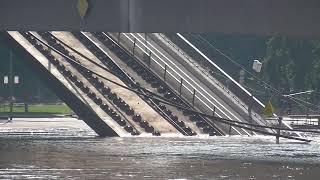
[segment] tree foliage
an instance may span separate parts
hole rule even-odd
[[[277,35],[272,37],[266,42],[266,46],[267,52],[263,62],[264,62],[264,72],[263,77],[278,89],[282,89],[286,90],[290,89],[296,91],[306,90],[308,88],[318,88],[319,86],[314,84],[314,73],[312,73],[314,67],[313,63],[319,62],[319,58],[314,55],[314,45],[319,44],[310,40],[305,40],[289,38],[284,36]]]
[[[320,90],[320,41],[318,40],[305,39],[293,37],[288,37],[281,35],[275,35],[270,37],[235,35],[228,35],[206,34],[203,36],[221,50],[227,54],[240,64],[246,67],[246,69],[251,70],[253,59],[260,59],[263,63],[263,69],[260,77],[275,87],[280,90],[286,91],[290,90],[299,91],[310,89]],[[228,69],[230,65],[226,61],[224,69]],[[224,63],[220,63],[220,66],[224,67]]]
[[[314,39],[309,39],[297,37],[289,37],[281,35],[275,35],[266,37],[247,35],[233,35],[205,34],[206,39],[214,44],[218,48],[254,74],[278,90],[283,94],[286,94],[310,90],[320,91],[320,40]],[[266,91],[264,96],[259,97],[268,100],[271,96],[276,105],[281,105],[288,106],[289,101],[270,91]],[[247,87],[258,90],[263,90],[262,83],[258,83],[254,78],[250,78],[247,73],[247,78],[252,80],[245,82]],[[298,97],[315,104],[319,104],[319,93],[312,93],[314,94]],[[252,64],[254,59],[260,60],[263,64],[261,73],[259,74],[252,71]],[[219,66],[231,74],[235,71],[229,72],[230,66],[237,66],[224,59],[224,61],[217,61]],[[234,75],[235,80],[239,78]]]

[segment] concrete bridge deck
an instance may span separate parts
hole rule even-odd
[[[193,86],[199,86],[204,88],[204,94],[210,94],[209,97],[211,96],[211,100],[217,108],[216,110],[217,114],[223,117],[240,121],[246,122],[250,121],[248,111],[248,105],[233,93],[213,76],[204,69],[204,67],[196,62],[189,54],[189,49],[183,49],[173,42],[163,34],[158,33],[148,34],[151,43],[153,40],[158,45],[164,50],[163,54],[170,59],[175,59],[178,64],[176,65],[186,72],[193,72],[187,75],[191,77],[190,80],[194,80],[197,82],[193,82]],[[265,125],[267,124],[259,114],[252,109],[251,116],[254,122],[261,125]]]
[[[73,90],[80,99],[88,106],[107,124],[120,136],[132,136],[127,132],[120,126],[96,104],[92,99],[87,96],[87,94],[82,91],[68,80],[67,79],[69,88]],[[80,80],[89,87],[91,91],[93,91],[98,97],[103,98],[103,96],[92,86],[90,86],[90,84],[83,75],[74,68],[71,64],[67,62],[65,58],[58,54],[59,53],[52,52],[55,58],[56,58],[63,64],[70,70],[72,74],[76,75],[78,80]],[[42,40],[45,41],[40,35],[35,32],[32,32],[33,35]],[[60,80],[62,78],[60,73],[58,75],[54,75]],[[56,67],[51,67],[54,68]]]
[[[49,59],[36,49],[23,35],[18,32],[8,32],[13,39],[34,58],[32,61],[39,62],[42,68],[59,81],[60,85],[64,86],[69,91],[83,103],[83,106],[88,108],[84,111],[89,111],[99,117],[100,124],[88,117],[84,117],[85,122],[95,130],[93,125],[97,124],[107,129],[110,128],[111,131],[120,136],[131,136],[131,134],[126,131],[118,124],[91,98],[65,76],[51,63]],[[133,108],[134,112],[141,115],[142,119],[147,121],[155,130],[159,132],[164,136],[183,136],[178,131],[153,109],[142,99],[134,93],[118,86],[103,79],[103,83],[108,87],[129,105]],[[102,99],[110,107],[114,107],[119,114],[136,129],[139,131],[140,136],[148,136],[152,134],[146,133],[144,129],[141,128],[138,122],[134,122],[130,117],[120,112],[119,107],[112,105],[112,102],[105,101],[106,97],[93,85],[91,83],[82,73],[63,56],[54,51],[47,49],[53,56],[56,59],[72,74],[76,76],[78,81],[82,83],[90,89],[90,91],[94,93],[96,98]],[[78,51],[98,64],[105,67],[103,63],[75,37],[70,32],[52,32],[53,35],[67,45],[65,48],[67,49],[71,47]],[[73,56],[84,66],[124,86],[126,86],[119,78],[101,68],[96,65],[89,62],[77,53],[70,51],[69,56]],[[36,32],[30,32],[34,37],[38,38],[40,42],[50,43],[41,35]],[[76,112],[78,106],[72,106],[72,102],[67,103],[69,106],[71,103],[71,108]],[[117,58],[112,52],[108,51],[108,55],[112,58]]]
[[[38,64],[35,68],[39,68],[44,73],[40,75],[45,78],[47,82],[51,80],[50,84],[51,83],[55,82],[52,87],[58,92],[60,96],[70,107],[72,109],[93,129],[101,136],[107,136],[126,135],[123,130],[117,127],[113,126],[113,124],[107,124],[105,120],[109,120],[106,118],[103,120],[99,115],[96,115],[100,113],[95,111],[96,107],[90,108],[86,105],[89,100],[82,95],[82,96],[79,95],[79,91],[75,88],[73,84],[58,71],[57,68],[53,67],[47,58],[41,53],[27,40],[18,32],[11,31],[7,33],[27,52],[25,53],[30,53],[32,59],[26,59],[26,61],[35,61],[36,60]],[[78,104],[73,104],[76,102],[70,102],[75,101],[81,102],[83,108],[79,110],[78,108]],[[62,87],[62,90],[58,91],[57,88]],[[87,116],[81,111],[86,111]]]
[[[133,135],[148,136],[160,134],[164,136],[201,135],[233,134],[250,135],[248,128],[236,125],[224,125],[220,123],[214,122],[205,115],[200,115],[187,110],[183,111],[179,108],[173,107],[166,107],[166,103],[137,94],[123,87],[137,88],[141,93],[147,93],[144,87],[168,100],[173,101],[208,114],[215,113],[216,120],[227,119],[249,123],[246,112],[240,112],[232,105],[233,101],[225,97],[225,93],[218,93],[209,85],[215,82],[208,80],[204,81],[202,74],[189,63],[161,38],[156,33],[145,37],[141,34],[94,33],[84,32],[75,33],[65,32],[30,32],[22,33],[11,31],[7,33],[19,48],[31,57],[26,60],[35,66],[35,70],[39,70],[49,84],[53,81],[52,87],[73,110],[94,130],[101,136],[129,136]],[[121,85],[121,87],[93,73],[97,73]],[[135,120],[133,116],[140,114],[143,122]],[[132,107],[132,114],[124,109]],[[162,93],[160,87],[165,87]],[[255,119],[257,124],[262,124]],[[138,81],[142,86],[138,87]],[[178,51],[185,53],[182,49]],[[110,88],[108,92],[102,90],[106,90]],[[138,80],[136,82],[132,77]]]
[[[82,32],[108,54],[108,56],[116,62],[121,68],[138,82],[139,82],[141,86],[145,88],[154,93],[158,94],[157,89],[152,87],[150,83],[148,83],[137,74],[137,72],[132,69],[125,63],[115,54],[102,43],[95,37],[91,34],[93,33],[86,32]],[[193,122],[189,120],[189,117],[185,115],[180,111],[176,108],[168,106],[166,108],[173,112],[171,113],[173,114],[185,123],[187,127],[189,127],[193,130],[199,135],[204,135],[204,134],[199,127],[196,126]]]
[[[104,84],[111,88],[111,91],[114,92],[133,108],[136,113],[140,114],[143,119],[147,121],[153,126],[163,135],[167,134],[168,136],[172,136],[172,135],[176,136],[180,134],[177,130],[155,111],[143,100],[136,94],[132,92],[107,81],[103,80]],[[68,45],[73,48],[80,52],[87,57],[99,64],[105,66],[102,62],[85,47],[84,47],[82,43],[74,37],[71,33],[67,32],[55,32],[51,33]],[[126,86],[119,78],[100,68],[84,59],[84,58],[73,52],[71,54],[79,59],[82,64],[94,71],[105,76],[114,81],[124,86]],[[111,58],[115,59],[116,57],[109,49],[105,49],[107,53]],[[138,127],[139,127],[135,121],[130,121]]]
[[[136,40],[135,56],[139,58],[141,62],[146,63],[144,59],[144,55],[151,51],[151,63],[150,67],[153,71],[157,73],[159,77],[163,78],[165,66],[167,65],[167,73],[165,81],[174,89],[179,93],[180,87],[180,79],[183,78],[183,86],[181,90],[182,97],[186,98],[192,105],[193,97],[193,90],[196,90],[194,101],[194,106],[198,109],[210,115],[213,111],[214,107],[217,107],[216,113],[219,117],[236,120],[243,121],[243,117],[233,110],[220,98],[224,97],[218,97],[207,85],[203,84],[201,80],[194,76],[194,70],[187,69],[184,64],[179,63],[178,59],[167,53],[167,52],[171,47],[164,49],[157,44],[158,42],[154,42],[149,36],[146,43],[143,35],[134,33],[135,34],[121,34],[119,43],[130,52],[134,52],[132,51],[134,40]],[[249,134],[248,131],[236,128],[233,129],[232,133],[239,134]],[[221,128],[222,126],[226,134],[228,131],[229,127],[225,127],[220,124]],[[117,39],[117,34],[113,34],[111,33],[114,38]]]

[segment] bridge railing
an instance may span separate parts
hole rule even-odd
[[[133,55],[139,59],[141,59],[152,69],[158,72],[158,74],[163,76],[159,76],[166,82],[170,82],[171,86],[178,87],[173,89],[179,89],[179,94],[185,98],[189,101],[194,101],[195,105],[199,101],[203,103],[209,112],[213,113],[211,112],[214,110],[214,106],[210,105],[204,101],[202,95],[197,94],[197,89],[187,80],[181,76],[179,72],[178,72],[169,64],[162,60],[160,56],[155,53],[151,52],[151,50],[145,47],[145,42],[139,39],[135,38],[129,34],[123,33],[125,34],[121,34],[120,41],[121,44],[126,44],[132,52]]]
[[[143,38],[136,38],[131,34],[126,34],[110,33],[114,39],[117,39],[119,43],[128,47],[128,48],[138,59],[142,59],[149,67],[157,72],[157,74],[162,74],[161,78],[165,81],[168,81],[171,86],[184,98],[190,102],[193,106],[200,107],[202,111],[209,114],[214,113],[219,117],[225,116],[230,119],[235,119],[239,120],[233,114],[224,112],[229,110],[224,107],[217,107],[212,100],[208,99],[206,95],[203,94],[203,92],[199,91],[198,88],[187,79],[180,75],[181,72],[177,72],[174,68],[171,67],[172,65],[166,62],[158,55],[149,48],[148,42],[144,41]],[[257,114],[253,112],[252,116],[257,116]],[[266,124],[265,121],[262,121],[263,124]]]
[[[193,64],[195,68],[197,68],[200,72],[211,80],[222,90],[227,93],[227,95],[234,99],[235,101],[236,102],[245,109],[248,110],[248,105],[244,103],[241,99],[237,98],[237,97],[234,93],[230,91],[228,86],[229,86],[228,82],[226,82],[227,78],[227,77],[222,75],[221,73],[214,71],[214,69],[211,64],[206,62],[207,61],[201,61],[201,60],[197,58],[198,60],[197,62],[186,53],[182,50],[176,45],[166,36],[163,34],[159,33],[158,35],[163,39],[169,44],[186,59],[190,62],[189,63]]]
[[[169,34],[165,34],[171,38],[168,39],[173,41],[172,44],[176,44],[176,48],[180,48],[186,51],[188,51],[188,55],[190,55],[191,59],[196,59],[201,65],[209,70],[211,75],[214,74],[219,81],[220,85],[224,85],[228,91],[230,91],[239,98],[240,103],[240,99],[247,106],[246,110],[250,106],[254,111],[258,113],[252,113],[253,117],[257,119],[264,124],[274,124],[266,121],[258,114],[263,114],[263,110],[265,106],[260,100],[255,97],[253,93],[250,92],[236,81],[228,74],[217,65],[210,60],[206,55],[202,54],[202,50],[208,50],[205,52],[212,53],[212,52],[215,54],[211,54],[210,58],[214,58],[214,60],[221,60],[226,61],[225,56],[220,53],[222,52],[213,51],[212,49],[208,49],[208,45],[203,45],[201,46],[201,42],[197,41],[191,37],[186,37],[189,39],[181,40],[187,36],[185,34],[184,37],[177,33],[176,35]],[[284,123],[285,126],[291,129],[292,128],[288,123]],[[198,48],[198,52],[195,47],[201,47],[201,51]],[[193,40],[191,44],[189,38]],[[230,81],[225,81],[224,79],[228,79]],[[237,72],[239,72],[239,68],[237,68]],[[300,135],[298,132],[297,134],[299,137]],[[274,116],[278,116],[275,113]],[[263,94],[264,98],[266,96]],[[194,46],[194,48],[190,47]],[[185,42],[188,41],[188,43]]]
[[[214,66],[209,62],[202,57],[201,55],[181,41],[178,37],[175,37],[171,35],[170,38],[169,38],[163,34],[160,35],[164,39],[182,54],[188,60],[196,66],[205,75],[212,80],[225,91],[231,96],[235,94],[242,99],[238,102],[248,110],[248,106],[249,102],[246,102],[245,97],[247,98],[252,97],[246,93],[242,94],[241,95],[241,91],[236,91],[241,89],[239,89],[232,87],[234,82],[230,81],[227,81],[230,79],[223,74]],[[183,51],[182,49],[187,50],[188,54]],[[260,112],[261,107],[259,106],[260,109],[257,109],[258,112]],[[201,46],[201,47],[203,51],[204,46]],[[231,88],[236,90],[233,90],[230,92]],[[198,44],[193,41],[191,42],[193,43]],[[186,37],[190,37],[185,35],[184,35]],[[220,55],[218,58],[221,58]]]
[[[157,34],[165,41],[174,49],[179,53],[195,68],[213,82],[215,87],[217,88],[227,97],[235,104],[242,108],[243,112],[248,113],[249,109],[249,104],[251,103],[252,112],[251,115],[254,119],[259,120],[263,124],[267,125],[269,123],[263,120],[263,118],[258,113],[262,114],[262,109],[261,103],[257,105],[253,96],[248,94],[241,89],[235,84],[227,77],[221,73],[220,73],[218,69],[206,60],[199,56],[199,54],[193,50],[187,47],[188,53],[189,54],[185,53],[178,45],[174,44],[180,41],[175,41],[175,43],[171,41],[172,37],[168,38],[165,34]]]

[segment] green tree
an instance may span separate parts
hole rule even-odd
[[[291,88],[294,88],[295,84],[294,80],[296,76],[296,65],[292,57],[290,48],[288,47],[287,42],[288,42],[286,37],[278,36],[272,36],[266,43],[267,47],[266,56],[263,61],[264,66],[263,75],[264,80],[272,84],[275,88],[279,89],[283,89],[287,90]]]

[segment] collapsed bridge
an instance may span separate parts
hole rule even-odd
[[[136,33],[72,32],[24,32],[10,31],[4,34],[9,44],[26,57],[25,61],[47,84],[66,104],[100,136],[196,136],[211,136],[231,134],[248,135],[257,134],[249,129],[241,126],[223,122],[219,119],[227,119],[242,123],[251,123],[261,126],[260,131],[268,124],[253,110],[249,117],[246,101],[252,95],[248,95],[239,98],[228,89],[214,77],[200,71],[194,60],[187,53],[164,34],[157,33],[149,34]],[[269,133],[274,131],[264,129]]]

